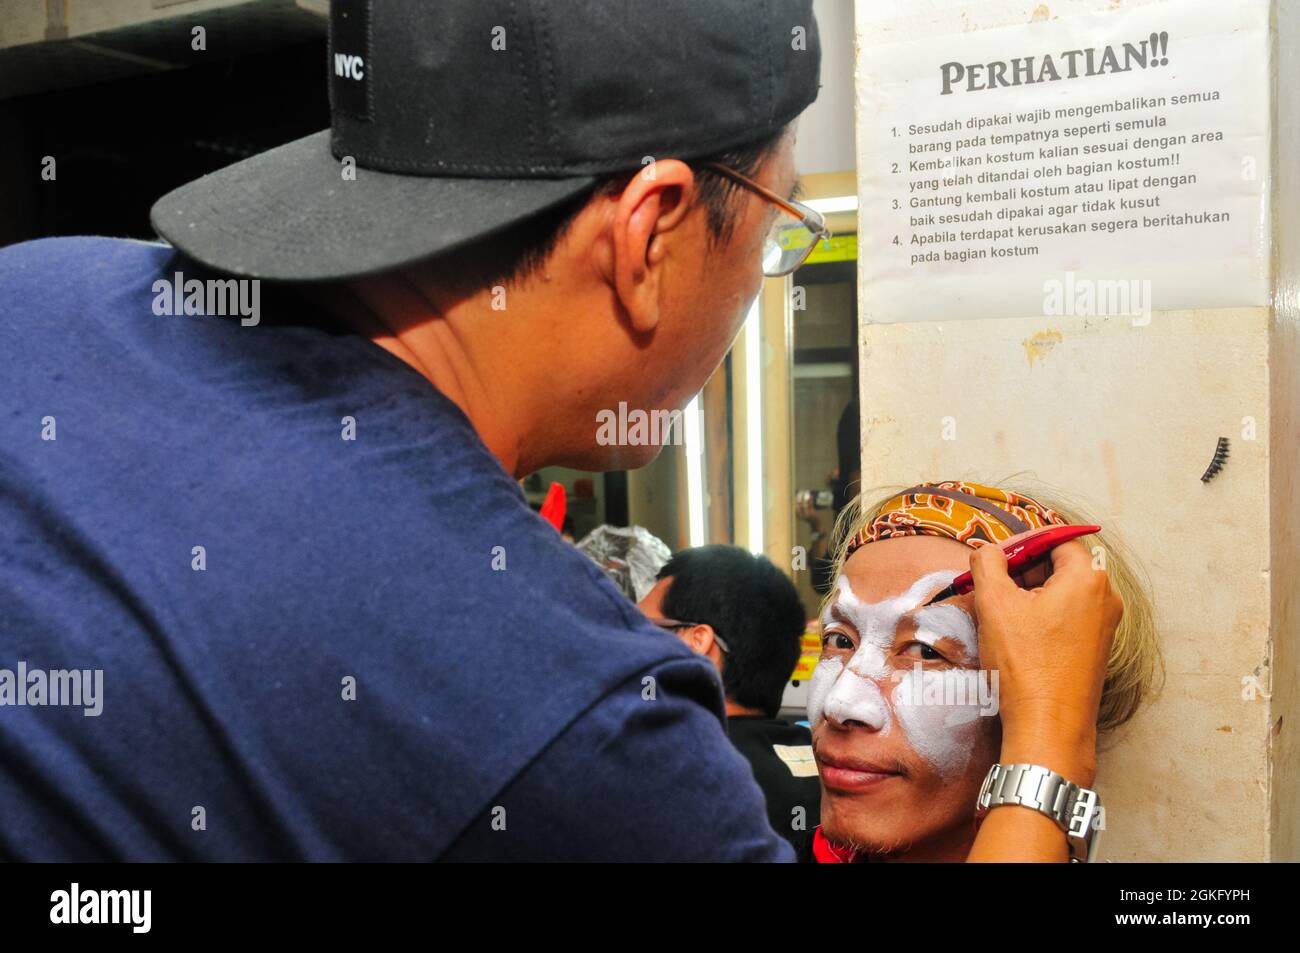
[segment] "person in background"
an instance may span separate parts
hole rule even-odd
[[[709,659],[718,670],[723,684],[729,738],[751,764],[754,776],[764,794],[771,826],[801,852],[819,823],[820,791],[808,728],[777,719],[784,690],[798,659],[805,622],[804,610],[793,582],[766,558],[731,545],[710,545],[677,552],[658,572],[658,582],[638,605],[654,624],[675,632],[694,652]]]
[[[845,408],[838,422],[836,435],[838,466],[826,479],[833,492],[832,512],[828,525],[823,522],[823,514],[817,510],[811,500],[801,500],[797,505],[797,516],[809,525],[812,535],[808,553],[812,587],[818,594],[825,595],[831,590],[834,562],[832,556],[836,541],[831,538],[838,518],[849,502],[858,495],[861,475],[861,453],[859,400],[855,397]]]

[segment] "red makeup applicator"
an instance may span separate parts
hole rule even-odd
[[[1023,572],[1048,558],[1052,550],[1063,543],[1086,535],[1100,532],[1101,527],[1094,525],[1054,525],[1037,530],[1009,544],[1002,547],[1007,559],[1008,573],[1013,576]],[[925,603],[927,605],[974,591],[972,572],[967,571],[956,577],[953,582]]]

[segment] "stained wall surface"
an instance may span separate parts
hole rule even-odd
[[[1107,810],[1100,860],[1295,861],[1298,847],[1297,730],[1296,567],[1297,384],[1298,171],[1275,172],[1269,194],[1279,226],[1267,238],[1274,254],[1275,307],[1155,311],[1145,325],[1117,316],[1024,316],[889,323],[887,314],[860,327],[864,487],[907,485],[926,479],[968,478],[1059,489],[1135,553],[1150,578],[1167,670],[1163,693],[1114,736],[1103,739],[1097,783]],[[859,69],[876,44],[951,35],[957,49],[965,32],[1116,8],[1119,0],[1081,0],[1065,3],[858,0],[857,13]],[[1274,167],[1300,154],[1295,118],[1273,101]],[[1212,482],[1200,480],[1221,436],[1231,439],[1230,461]],[[878,160],[863,127],[859,89],[859,175]],[[1298,75],[1294,51],[1287,50],[1292,85]],[[1284,14],[1296,35],[1295,9]]]

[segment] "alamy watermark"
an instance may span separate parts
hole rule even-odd
[[[1000,709],[999,670],[971,669],[954,669],[926,670],[919,662],[914,664],[902,696],[896,688],[894,696],[895,702],[916,706],[977,707],[981,717],[996,717]],[[894,680],[902,683],[904,672],[894,672]]]
[[[626,402],[620,402],[617,410],[603,409],[596,414],[597,429],[596,440],[598,445],[610,446],[681,445],[684,441],[684,413],[678,409],[673,410],[655,409],[651,411],[636,409],[629,411]]]
[[[1124,316],[1131,317],[1134,327],[1150,324],[1152,312],[1152,282],[1148,279],[1102,279],[1078,278],[1073,271],[1066,271],[1063,278],[1050,278],[1043,283],[1043,314],[1050,316]]]
[[[49,917],[51,923],[57,925],[129,925],[135,934],[150,933],[151,923],[152,891],[148,889],[106,890],[83,889],[78,882],[72,882],[67,890],[56,890],[50,894],[51,907]]]
[[[30,706],[81,707],[85,717],[98,717],[103,711],[103,669],[67,670],[29,669],[25,661],[19,661],[15,670],[0,667],[0,707],[8,706],[21,707]]]
[[[152,306],[153,314],[161,316],[239,316],[242,327],[255,326],[260,322],[260,280],[230,278],[201,280],[192,278],[187,280],[179,270],[172,279],[160,278],[154,282],[151,289],[155,295]]]

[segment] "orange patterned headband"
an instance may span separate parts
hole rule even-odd
[[[858,548],[868,543],[898,536],[931,535],[951,538],[974,548],[991,543],[1000,543],[1016,534],[1054,524],[1064,525],[1067,521],[1051,510],[1031,498],[1014,492],[961,481],[943,481],[915,486],[892,497],[881,506],[871,520],[849,541],[845,554],[846,559]]]

